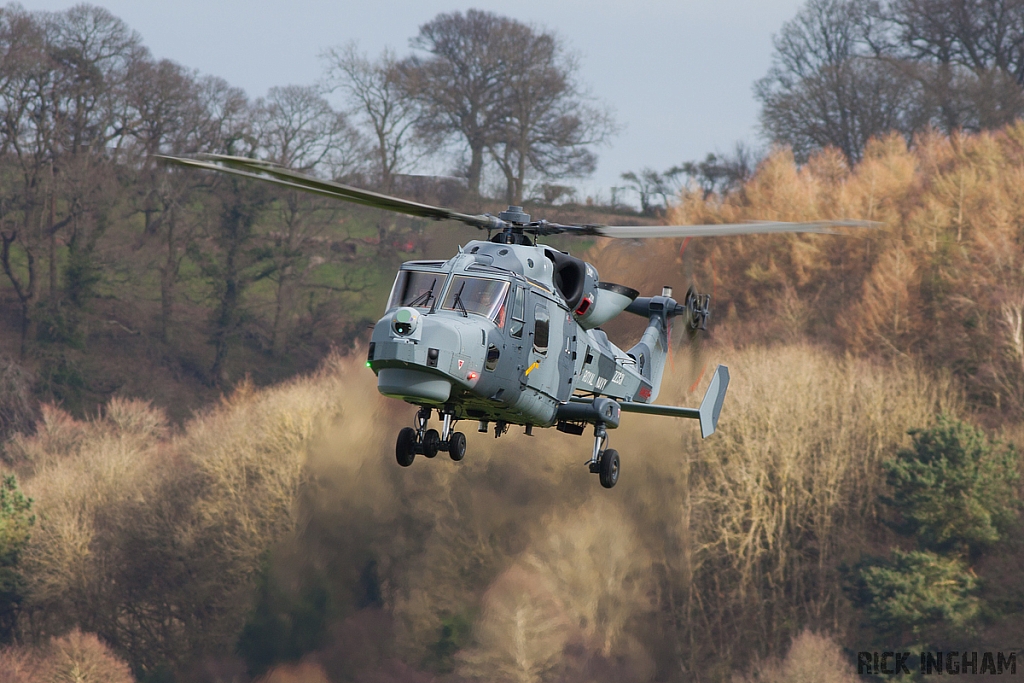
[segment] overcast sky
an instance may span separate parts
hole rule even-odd
[[[153,54],[222,78],[257,97],[274,85],[309,84],[320,78],[322,66],[317,56],[323,49],[355,40],[372,56],[389,46],[402,55],[409,53],[409,41],[421,25],[440,13],[479,7],[555,31],[580,58],[580,77],[598,99],[610,105],[623,129],[600,154],[597,174],[580,184],[586,193],[602,192],[606,198],[622,172],[650,166],[661,171],[683,161],[701,159],[709,152],[730,150],[738,140],[761,145],[757,129],[758,106],[752,95],[752,83],[767,72],[772,51],[771,38],[798,9],[803,0],[538,0],[453,2],[449,0],[389,0],[351,2],[330,0],[107,0],[98,2],[138,31]],[[62,10],[75,3],[66,0],[22,0],[30,10]]]

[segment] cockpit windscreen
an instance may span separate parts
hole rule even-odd
[[[452,283],[448,289],[442,308],[461,312],[466,314],[473,313],[485,316],[496,322],[500,326],[504,323],[505,303],[510,284],[506,281],[494,279],[472,277],[459,275],[454,277]]]
[[[388,304],[387,309],[404,306],[408,307],[429,308],[434,304],[441,291],[446,275],[445,273],[434,273],[410,270],[401,270],[398,274]]]

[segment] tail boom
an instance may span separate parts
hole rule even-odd
[[[702,438],[706,438],[715,432],[730,379],[728,366],[718,365],[699,408],[692,408],[641,403],[626,401],[619,402],[618,407],[623,412],[693,419],[699,420],[701,429]],[[594,398],[572,397],[572,403],[594,403]],[[619,423],[616,419],[615,426]]]

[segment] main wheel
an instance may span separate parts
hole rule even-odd
[[[434,429],[430,429],[425,432],[423,442],[423,449],[424,455],[428,458],[434,458],[440,449],[441,441],[439,433]]]
[[[448,453],[453,461],[461,461],[465,456],[467,444],[465,435],[460,432],[454,432],[450,438],[448,444]]]
[[[415,457],[416,437],[416,432],[413,428],[407,427],[400,431],[397,439],[396,450],[396,456],[398,464],[403,467],[409,467],[413,462]]]
[[[599,470],[599,477],[601,485],[606,488],[610,488],[614,487],[618,479],[620,470],[620,461],[618,452],[613,449],[607,449],[600,455]]]

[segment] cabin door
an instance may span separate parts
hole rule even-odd
[[[559,371],[558,369],[561,344],[562,317],[560,309],[552,302],[531,291],[527,303],[527,327],[529,331],[528,338],[524,340],[528,350],[527,362],[521,380],[527,386],[556,398]]]

